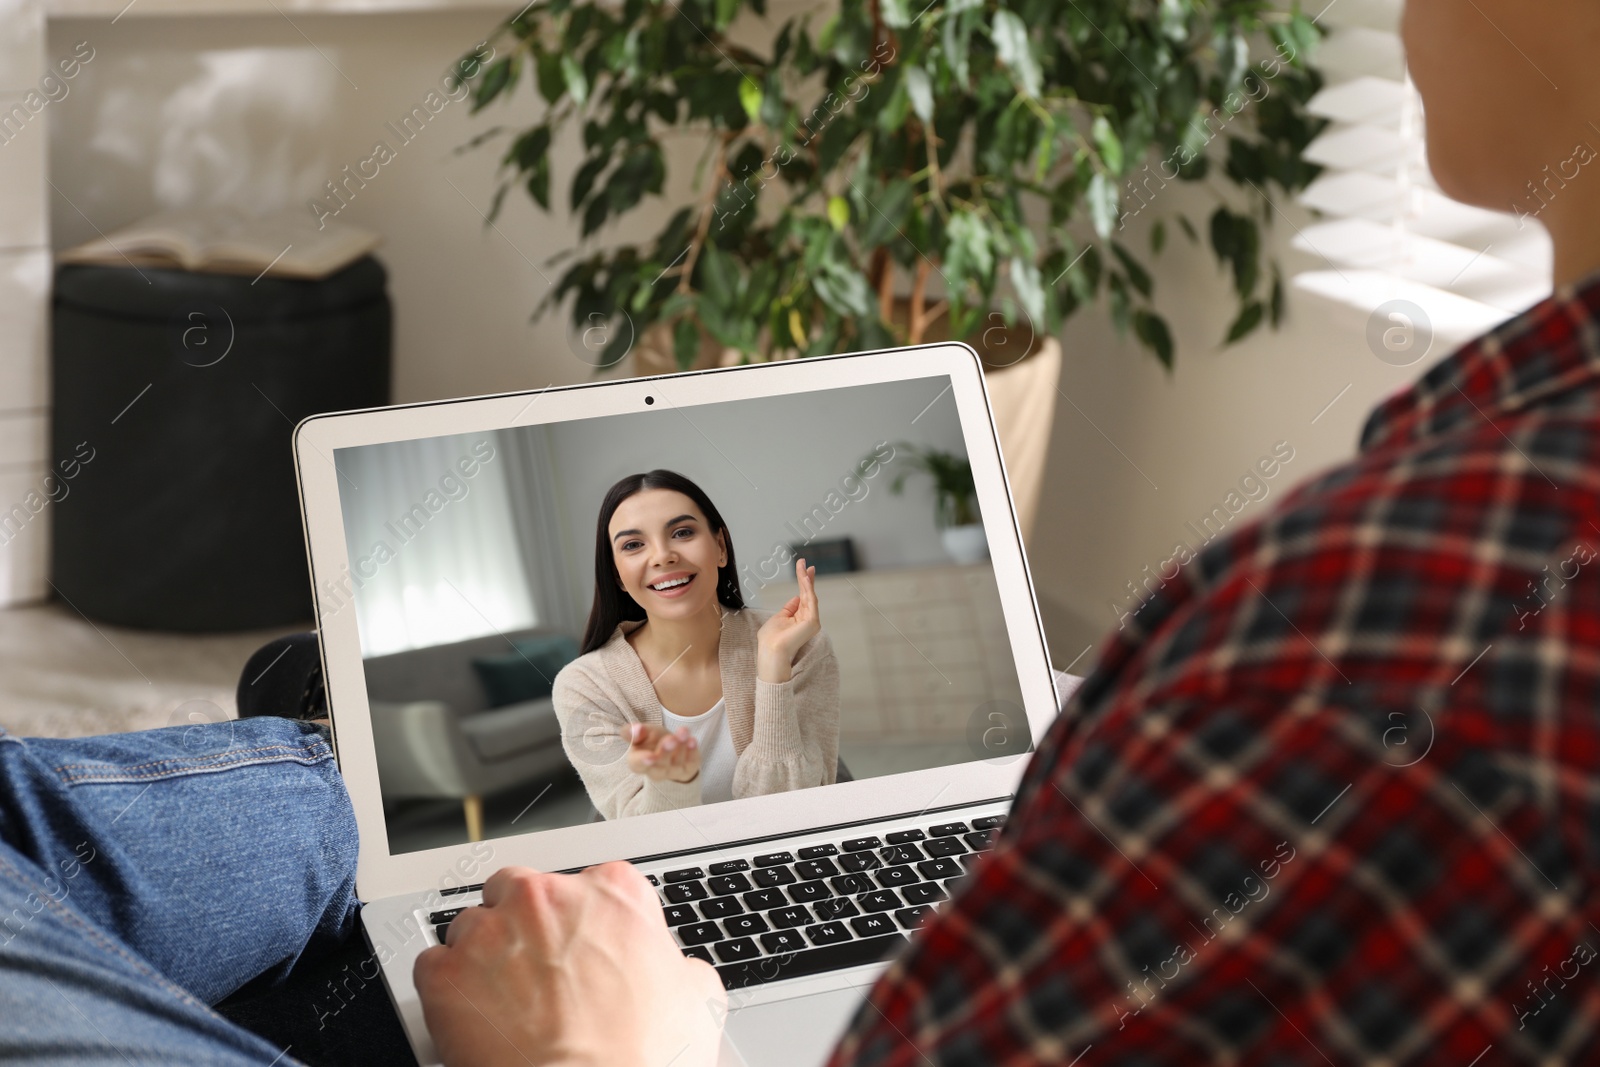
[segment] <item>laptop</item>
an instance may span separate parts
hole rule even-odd
[[[478,896],[486,876],[507,864],[564,872],[611,860],[631,861],[657,888],[667,922],[682,950],[714,965],[729,991],[722,1059],[724,1067],[808,1067],[822,1062],[877,976],[987,852],[1035,745],[1060,705],[977,354],[957,343],[888,351],[788,361],[311,417],[297,427],[294,442],[336,753],[361,832],[357,884],[364,934],[420,1064],[438,1063],[412,982],[413,963]],[[558,715],[553,678],[575,661],[595,611],[597,575],[616,575],[600,510],[609,490],[628,477],[659,469],[687,478],[715,506],[730,542],[731,611],[775,612],[797,592],[796,557],[817,563],[815,589],[837,679],[810,708],[809,781],[734,793],[701,795],[646,814],[627,814],[613,800],[619,774],[635,789],[618,729]],[[731,726],[736,695],[724,692]]]

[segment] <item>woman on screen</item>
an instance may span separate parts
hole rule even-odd
[[[579,657],[561,670],[554,682],[553,700],[566,749],[598,812],[610,819],[829,784],[836,780],[840,706],[837,662],[821,625],[813,568],[796,559],[797,594],[776,613],[747,608],[739,590],[732,537],[715,506],[697,484],[670,470],[626,476],[610,488],[601,504],[596,530],[594,599]]]

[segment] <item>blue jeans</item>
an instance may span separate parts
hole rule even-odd
[[[348,799],[323,730],[304,722],[265,717],[118,735],[66,740],[16,738],[0,728],[0,1061],[36,1064],[286,1064],[298,1062],[291,1052],[229,1022],[210,1007],[243,987],[260,988],[282,980],[298,963],[346,942],[355,934],[357,833]]]

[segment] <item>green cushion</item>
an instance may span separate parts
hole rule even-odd
[[[550,696],[554,679],[559,670],[579,655],[576,639],[566,635],[555,634],[518,640],[512,643],[513,651],[494,656],[473,659],[472,665],[488,698],[488,707],[496,708],[543,698]]]

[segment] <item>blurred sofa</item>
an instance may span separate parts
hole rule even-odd
[[[576,642],[567,634],[544,628],[535,628],[369,658],[364,664],[383,799],[424,798],[456,799],[462,803],[469,841],[483,839],[482,797],[498,791],[556,775],[570,766],[561,742],[560,727],[548,695],[516,700],[519,691],[549,690],[538,679],[553,680],[556,670],[578,652]]]

